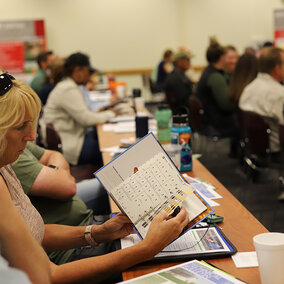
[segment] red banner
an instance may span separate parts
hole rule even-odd
[[[0,42],[0,68],[8,71],[12,73],[20,73],[24,72],[24,47],[23,42],[19,41],[10,41],[6,42]]]

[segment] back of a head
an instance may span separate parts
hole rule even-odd
[[[262,49],[261,52],[259,59],[259,71],[261,72],[270,74],[277,65],[279,65],[278,66],[282,64],[281,54],[283,51],[282,49],[275,47],[266,47]]]
[[[64,60],[62,59],[56,59],[52,64],[50,67],[50,80],[54,86],[63,78],[64,74]]]
[[[236,67],[234,71],[230,80],[229,91],[228,89],[230,99],[235,102],[239,102],[238,101],[245,87],[252,81],[256,78],[258,71],[258,60],[255,55],[254,55],[250,53],[244,53],[239,59],[236,65]]]
[[[175,66],[177,65],[178,61],[186,59],[186,60],[190,60],[193,56],[193,54],[189,51],[191,50],[185,49],[180,49],[175,53],[174,53],[173,57],[173,61]]]
[[[166,59],[171,57],[172,55],[173,57],[173,51],[169,49],[165,50],[165,52],[163,54],[163,59]]]
[[[210,43],[208,49],[207,47],[206,56],[207,60],[209,64],[212,64],[217,63],[221,56],[225,54],[225,50],[218,42],[215,37],[211,37],[210,39]]]
[[[273,42],[269,41],[268,41],[264,42],[264,43],[262,47],[272,47],[273,46]]]
[[[2,154],[6,147],[5,137],[8,130],[13,127],[19,123],[19,121],[23,121],[25,114],[29,113],[33,119],[33,124],[35,129],[37,123],[37,119],[41,108],[41,103],[39,98],[37,94],[25,83],[17,80],[11,79],[10,75],[6,73],[0,72],[0,89],[1,93],[0,98],[0,157]]]
[[[39,53],[39,54],[36,59],[37,61],[38,66],[41,68],[41,64],[42,62],[46,62],[48,60],[48,56],[52,55],[54,53],[51,51],[46,51]]]
[[[71,54],[69,57],[66,58],[64,65],[64,70],[65,76],[69,76],[72,75],[73,72],[75,67],[80,66],[80,67],[85,66],[90,66],[90,63],[89,58],[87,55],[80,52],[79,52]]]

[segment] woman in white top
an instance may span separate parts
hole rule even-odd
[[[5,200],[9,200],[8,205],[13,208],[12,201],[24,219],[33,236],[40,242],[46,251],[63,250],[89,245],[95,246],[99,243],[111,241],[126,236],[132,232],[132,225],[127,217],[121,214],[117,215],[101,225],[83,226],[76,227],[50,224],[44,225],[40,216],[23,192],[20,184],[9,165],[15,161],[23,151],[28,141],[34,140],[34,131],[40,108],[40,101],[36,94],[24,83],[11,79],[10,75],[6,73],[0,76],[0,175],[0,208]],[[188,216],[183,207],[176,217],[167,220],[167,213],[161,213],[154,218],[147,235],[144,240],[131,247],[100,256],[83,259],[58,266],[50,262],[51,276],[52,282],[59,283],[97,283],[109,277],[113,273],[124,270],[138,263],[150,260],[170,242],[177,237],[188,223]],[[31,265],[37,270],[38,262]],[[32,255],[36,252],[32,249],[28,252]],[[24,239],[21,246],[27,246]],[[41,283],[40,280],[34,282]]]

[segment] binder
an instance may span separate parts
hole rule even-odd
[[[196,193],[191,185],[187,184],[174,164],[156,138],[153,133],[149,133],[99,170],[94,173],[97,178],[123,213],[128,216],[135,225],[135,229],[140,238],[144,238],[152,220],[162,209],[170,215],[182,204],[188,212],[190,217],[190,222],[184,232],[194,227],[214,211],[206,202],[203,198]]]
[[[207,249],[205,252],[196,252],[190,249],[186,250],[182,250],[178,252],[161,252],[152,259],[146,262],[147,263],[176,262],[193,260],[195,259],[200,260],[204,260],[222,258],[229,257],[237,252],[237,249],[216,224],[211,225],[201,226],[194,228],[190,230],[194,232],[196,230],[205,229],[207,234],[209,229],[213,230],[218,236],[222,241],[224,249],[219,248],[215,248],[211,251]],[[123,248],[121,244],[122,240],[116,243],[116,250]],[[194,244],[198,245],[200,239],[206,243],[206,233],[203,238],[201,238]],[[133,245],[136,243],[134,241]]]
[[[156,256],[153,260],[152,258],[151,262],[174,262],[191,260],[195,259],[200,260],[205,260],[212,259],[229,257],[237,252],[237,249],[222,231],[218,225],[214,224],[209,226],[212,227],[216,229],[216,231],[228,247],[229,251],[219,251],[200,253],[191,253],[189,252],[183,255],[161,256]],[[207,228],[209,225],[204,227],[202,228]],[[195,228],[191,230],[195,230],[199,228]]]

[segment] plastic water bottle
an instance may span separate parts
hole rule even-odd
[[[181,166],[180,170],[183,171],[188,171],[192,170],[192,145],[191,143],[192,131],[189,125],[188,113],[182,114],[183,113],[179,114],[173,115],[173,124],[171,130],[171,143],[174,144],[179,144],[182,146],[181,153]]]
[[[160,105],[158,109],[155,114],[157,122],[158,138],[159,142],[162,144],[166,144],[171,142],[171,121],[172,113],[168,106],[166,105]]]

